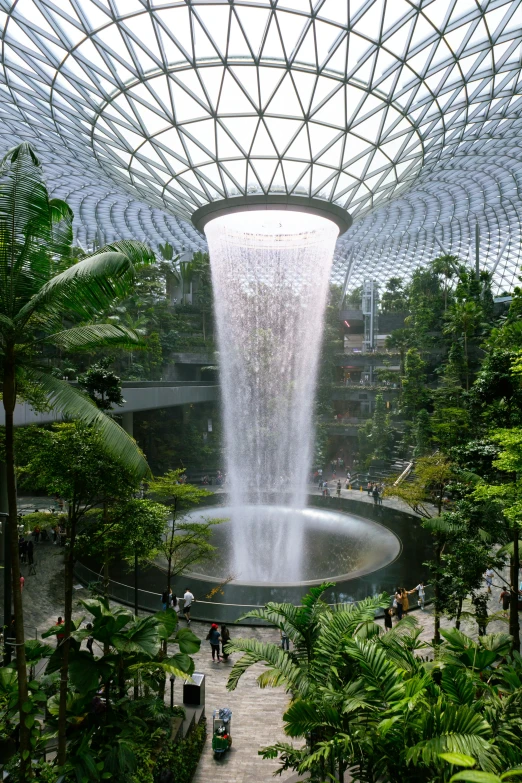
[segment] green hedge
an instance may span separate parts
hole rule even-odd
[[[182,741],[176,744],[170,743],[158,753],[154,767],[153,776],[154,782],[158,781],[162,772],[169,769],[173,775],[174,783],[190,783],[193,777],[200,759],[207,736],[206,723],[204,718]]]

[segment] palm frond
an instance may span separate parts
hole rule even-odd
[[[0,312],[10,318],[14,318],[19,310],[39,289],[50,278],[51,268],[48,246],[51,239],[51,223],[48,194],[43,179],[39,161],[28,143],[22,143],[4,155],[0,169]]]
[[[368,691],[372,691],[377,698],[388,704],[400,700],[404,695],[404,689],[403,674],[388,658],[385,650],[379,645],[355,638],[346,644],[346,651],[350,658],[357,661]]]
[[[144,477],[150,475],[150,470],[145,458],[135,442],[114,420],[98,409],[89,397],[73,386],[45,372],[31,368],[27,373],[41,388],[48,397],[51,406],[71,418],[80,420],[92,426],[101,434],[106,450],[121,460],[137,477]]]
[[[131,329],[124,326],[118,326],[111,324],[90,324],[83,326],[75,327],[52,334],[41,341],[55,345],[66,351],[97,348],[108,346],[130,346],[134,348],[141,343],[139,336]]]
[[[135,268],[130,256],[122,252],[108,251],[90,256],[75,264],[52,278],[42,286],[20,310],[16,317],[17,322],[25,322],[33,313],[45,310],[45,316],[50,319],[53,314],[63,315],[64,310],[73,312],[80,317],[86,319],[96,316],[108,307],[115,299],[127,293],[135,275]],[[136,247],[131,256],[139,255],[139,248],[144,262],[149,256],[150,250],[141,243],[134,243]]]
[[[287,689],[291,689],[305,697],[308,687],[308,683],[305,673],[292,659],[291,655],[283,650],[277,645],[269,643],[262,643],[253,639],[238,639],[230,641],[227,647],[229,653],[245,653],[242,657],[234,663],[227,682],[227,690],[234,690],[243,674],[255,663],[263,662],[267,664],[273,673],[272,678],[278,673],[278,684],[284,684]]]

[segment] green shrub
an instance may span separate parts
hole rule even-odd
[[[158,780],[162,771],[167,769],[172,771],[175,783],[190,783],[194,774],[202,753],[207,734],[205,720],[202,720],[187,737],[177,744],[169,743],[158,754],[154,768],[154,781]]]

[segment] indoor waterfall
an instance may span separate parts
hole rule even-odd
[[[302,536],[300,517],[306,504],[307,480],[312,464],[313,432],[313,407],[331,265],[338,229],[332,221],[310,214],[280,210],[237,213],[217,218],[208,223],[205,230],[209,247],[213,281],[224,420],[227,484],[233,530],[233,576],[239,580],[289,582],[300,579]],[[265,504],[283,506],[296,513],[279,514]]]

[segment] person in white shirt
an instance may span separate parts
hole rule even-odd
[[[425,586],[423,582],[420,582],[413,590],[412,592],[418,592],[418,606],[424,611],[425,595]]]
[[[183,612],[188,625],[190,625],[190,612],[192,603],[195,601],[194,595],[191,593],[189,587],[187,587],[184,596],[184,601]]]

